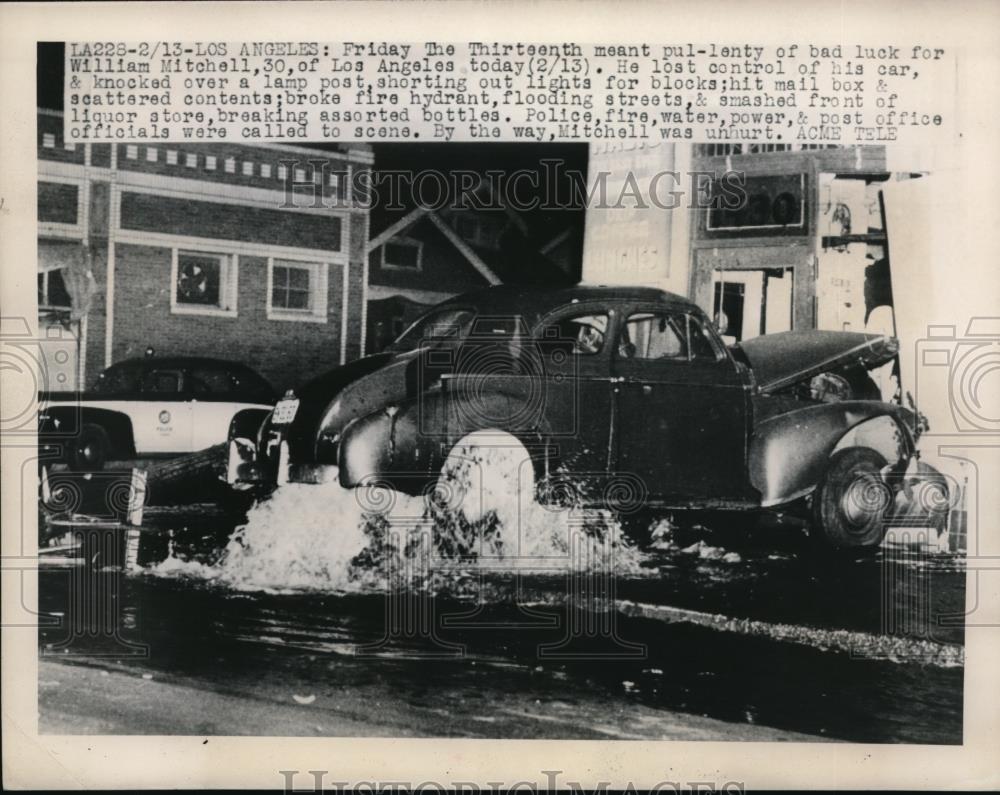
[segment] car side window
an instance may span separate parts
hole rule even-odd
[[[186,376],[187,389],[194,394],[228,394],[235,391],[235,380],[231,373],[223,369],[201,367],[191,369]]]
[[[586,313],[562,318],[545,327],[541,335],[541,340],[548,345],[563,346],[568,354],[585,356],[598,354],[603,350],[608,327],[608,315],[602,314]]]
[[[123,394],[138,391],[140,384],[140,368],[129,364],[121,364],[110,367],[99,376],[95,387],[95,391],[106,394]]]
[[[711,334],[704,324],[696,317],[689,315],[687,317],[688,333],[691,355],[693,359],[711,361],[716,361],[720,359],[720,354],[713,343]]]
[[[176,370],[149,370],[143,377],[141,387],[141,391],[145,393],[168,394],[177,394],[180,390],[180,372]]]
[[[618,357],[624,359],[685,361],[697,360],[717,361],[717,354],[706,331],[698,320],[690,315],[652,312],[630,314],[619,339],[617,350]]]

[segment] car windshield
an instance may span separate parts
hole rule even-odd
[[[407,352],[423,345],[432,345],[443,340],[460,339],[467,335],[476,314],[470,310],[454,308],[449,308],[426,314],[406,329],[388,349],[395,352]]]

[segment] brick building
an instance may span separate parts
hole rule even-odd
[[[295,385],[316,372],[358,357],[365,348],[365,279],[368,212],[352,202],[351,172],[372,167],[372,152],[363,144],[349,144],[330,152],[277,145],[132,143],[75,145],[62,141],[62,114],[43,110],[38,113],[38,288],[40,331],[49,339],[71,340],[76,344],[49,346],[49,371],[58,375],[49,388],[87,386],[108,364],[152,350],[157,355],[205,355],[242,361],[259,371],[280,389]],[[310,200],[288,200],[286,186]]]

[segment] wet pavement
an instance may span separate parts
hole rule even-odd
[[[884,549],[873,555],[831,555],[796,539],[696,532],[693,541],[660,533],[656,545],[639,550],[616,537],[614,565],[580,564],[572,543],[553,543],[572,524],[556,514],[535,513],[520,527],[522,562],[502,565],[483,555],[440,564],[434,576],[399,577],[399,561],[363,552],[374,537],[343,504],[303,511],[301,495],[289,490],[286,501],[259,507],[225,551],[194,558],[180,551],[179,533],[164,558],[127,573],[118,568],[92,572],[78,561],[52,559],[40,574],[40,608],[61,624],[41,628],[40,719],[43,732],[75,732],[276,734],[685,739],[796,739],[957,744],[962,742],[964,565],[960,556],[916,549]],[[416,512],[400,523],[398,506],[389,528],[421,529]],[[600,537],[591,526],[582,536]]]

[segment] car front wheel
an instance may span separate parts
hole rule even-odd
[[[885,519],[893,501],[892,491],[883,479],[881,471],[886,465],[886,459],[875,450],[865,447],[850,447],[838,451],[831,457],[827,468],[814,493],[812,507],[813,512],[812,533],[831,546],[839,548],[870,548],[879,546],[885,534]]]

